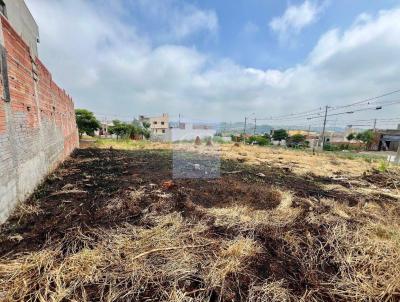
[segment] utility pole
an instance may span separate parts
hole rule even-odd
[[[244,128],[243,139],[244,145],[245,143],[246,129],[247,117],[245,117]]]
[[[108,135],[108,121],[107,116],[104,117],[105,131],[104,135],[107,139]]]
[[[375,117],[374,121],[373,132],[376,132],[376,126],[377,120]]]
[[[325,131],[327,118],[328,106],[325,106],[325,112],[324,121],[322,133],[322,139],[321,148],[322,150],[325,142]]]
[[[255,117],[254,122],[254,131],[253,133],[255,136],[256,132],[256,123],[257,119]]]

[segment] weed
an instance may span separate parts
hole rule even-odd
[[[378,168],[379,171],[382,172],[387,172],[389,168],[389,164],[385,161],[380,161]]]

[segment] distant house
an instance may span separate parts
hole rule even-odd
[[[215,126],[211,124],[194,122],[188,121],[182,121],[184,122],[179,122],[178,127],[173,128],[171,127],[168,132],[170,141],[175,141],[194,140],[198,137],[201,139],[209,138],[215,136],[217,131]]]
[[[98,136],[104,136],[106,137],[112,135],[109,132],[109,127],[110,127],[114,126],[113,122],[109,122],[108,121],[104,122],[101,122],[100,125],[100,129],[94,133]]]
[[[371,149],[382,151],[397,151],[398,148],[400,143],[400,124],[398,128],[398,129],[377,130],[376,138],[374,141],[374,143],[372,147],[371,145]]]
[[[298,135],[302,135],[307,136],[309,133],[309,131],[303,130],[288,130],[287,132],[289,136]]]
[[[147,118],[142,116],[138,119],[142,122],[149,122],[151,125],[151,135],[150,139],[154,141],[187,141],[194,140],[198,137],[202,139],[213,137],[217,134],[217,126],[213,124],[194,121],[188,120],[181,120],[178,122],[171,122],[165,119],[157,118]],[[163,117],[168,117],[167,115],[163,115]]]
[[[150,117],[142,116],[144,115],[139,116],[139,121],[143,123],[143,122],[147,122],[150,124],[150,128],[151,134],[156,135],[161,135],[166,133],[168,128],[169,128],[169,117],[167,113],[164,113],[160,116],[154,116]]]

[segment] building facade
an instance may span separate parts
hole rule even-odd
[[[151,134],[156,135],[162,135],[166,133],[169,128],[169,116],[167,113],[163,113],[161,116],[157,116],[149,117],[143,116],[143,115],[139,117],[139,121],[143,123],[146,122],[150,124],[150,128]]]

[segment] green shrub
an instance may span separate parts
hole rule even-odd
[[[357,145],[353,145],[348,143],[334,144],[332,144],[326,143],[323,149],[326,151],[334,151],[351,150],[358,150],[362,149],[362,147]]]
[[[266,137],[262,136],[252,136],[246,140],[250,144],[255,143],[261,146],[264,146],[270,144],[270,142]]]
[[[381,172],[386,172],[388,170],[389,166],[389,164],[385,161],[381,161],[378,167],[378,170]]]

